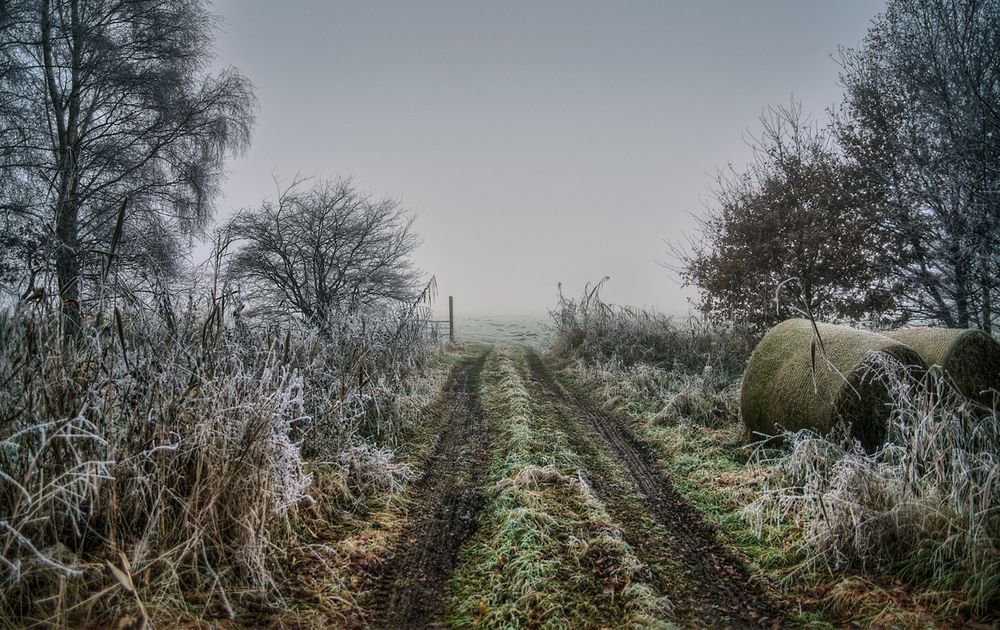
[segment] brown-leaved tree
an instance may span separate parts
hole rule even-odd
[[[754,159],[743,172],[720,173],[713,190],[714,202],[701,219],[701,235],[691,241],[689,248],[677,251],[681,278],[700,290],[699,308],[708,315],[741,324],[765,326],[785,318],[798,309],[826,319],[880,319],[894,313],[899,287],[891,275],[893,261],[900,253],[891,234],[885,230],[880,216],[869,208],[867,191],[856,184],[850,165],[839,158],[826,133],[803,117],[800,104],[770,109],[762,118],[763,132],[753,142]]]

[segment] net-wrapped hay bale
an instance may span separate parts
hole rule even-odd
[[[1000,343],[983,331],[974,329],[916,328],[911,328],[884,333],[889,337],[909,346],[917,352],[928,366],[939,366],[957,390],[970,399],[989,407],[993,405],[995,392],[1000,392]]]
[[[867,449],[873,448],[884,441],[890,411],[888,386],[873,365],[893,361],[917,375],[926,368],[919,354],[904,344],[879,334],[828,324],[816,324],[826,351],[825,357],[818,340],[813,348],[814,332],[812,323],[805,319],[790,319],[775,326],[765,335],[753,352],[744,373],[741,394],[741,416],[753,439],[759,439],[761,435],[778,435],[782,429],[794,431],[806,428],[825,434],[839,423],[844,422]]]

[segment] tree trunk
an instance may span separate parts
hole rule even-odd
[[[74,0],[70,6],[72,31],[70,40],[71,54],[70,82],[68,95],[61,91],[65,89],[56,78],[57,67],[52,46],[50,0],[41,0],[41,34],[46,87],[55,118],[57,136],[55,181],[58,193],[54,209],[57,246],[56,271],[61,308],[64,342],[68,345],[80,334],[82,322],[81,307],[81,256],[79,238],[79,210],[77,167],[77,128],[80,111],[80,74],[81,59],[79,45],[80,26],[78,1]]]
[[[980,278],[982,289],[982,327],[985,332],[992,335],[992,316],[991,293],[991,281],[989,273],[989,260],[985,257],[981,260],[980,271]]]
[[[56,208],[57,219],[56,226],[56,234],[58,245],[56,267],[63,322],[64,340],[74,339],[80,331],[82,322],[80,298],[81,294],[80,262],[78,232],[78,222],[79,208],[75,198],[75,192],[71,182],[67,182],[67,191],[61,192]]]
[[[962,254],[962,248],[957,235],[953,235],[950,250],[950,263],[954,277],[954,297],[956,313],[956,327],[961,328],[968,328],[970,321],[970,311],[968,267],[966,259]]]

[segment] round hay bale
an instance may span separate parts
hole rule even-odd
[[[870,449],[884,442],[889,412],[889,392],[886,384],[869,368],[873,361],[888,359],[897,361],[919,375],[926,368],[919,354],[904,344],[879,334],[828,324],[817,324],[826,352],[825,358],[818,340],[813,347],[814,333],[812,323],[805,319],[789,319],[772,328],[755,348],[744,373],[741,394],[741,416],[753,440],[754,434],[777,435],[782,429],[794,431],[806,428],[825,434],[840,422],[846,423],[866,448]],[[814,383],[813,356],[815,356],[815,379]]]
[[[992,406],[995,394],[992,390],[1000,393],[1000,344],[988,334],[978,329],[912,328],[886,332],[886,336],[909,346],[917,352],[928,366],[939,366],[957,390],[967,397],[983,405]]]

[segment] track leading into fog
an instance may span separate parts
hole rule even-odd
[[[641,562],[649,568],[653,584],[673,605],[667,621],[687,627],[777,627],[782,616],[751,580],[745,567],[718,540],[715,532],[698,511],[678,493],[652,453],[620,421],[596,408],[578,393],[563,385],[532,349],[517,354],[534,412],[554,419],[585,467],[581,472]],[[477,356],[464,359],[454,368],[441,396],[444,421],[435,437],[421,477],[407,490],[405,523],[360,599],[367,625],[377,628],[415,628],[440,627],[447,598],[446,585],[458,567],[461,549],[476,533],[486,496],[485,477],[494,444],[478,393],[487,350]]]
[[[489,458],[489,442],[482,408],[478,396],[479,377],[486,357],[485,353],[464,361],[455,368],[444,390],[452,405],[421,478],[410,489],[412,506],[407,516],[407,525],[397,541],[394,555],[383,566],[368,607],[374,628],[418,628],[438,626],[443,607],[444,585],[455,569],[460,548],[474,533],[484,500],[481,484]]]
[[[565,428],[577,444],[574,448],[584,451],[592,444],[617,463],[643,499],[642,506],[623,504],[619,491],[606,488],[603,479],[591,477],[593,488],[611,513],[622,526],[627,540],[650,568],[664,570],[664,560],[676,563],[666,570],[679,570],[682,575],[660,575],[658,581],[675,606],[675,620],[685,625],[720,627],[765,627],[779,624],[780,614],[752,582],[743,564],[721,545],[713,528],[705,521],[700,512],[674,489],[669,478],[649,450],[618,420],[592,406],[576,393],[559,383],[535,351],[525,353],[527,365],[540,396],[552,399],[560,409]],[[638,509],[646,512],[658,526],[652,532],[628,511]]]

